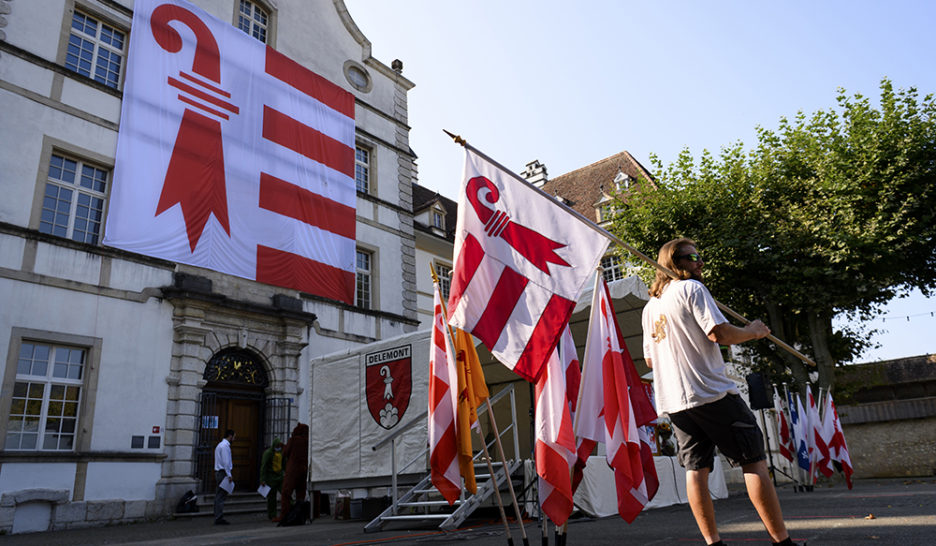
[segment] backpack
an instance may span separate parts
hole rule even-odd
[[[294,504],[280,522],[277,526],[293,526],[304,525],[306,521],[311,519],[311,504],[307,499]]]
[[[191,513],[198,512],[197,497],[193,491],[189,490],[182,496],[176,506],[175,513]]]

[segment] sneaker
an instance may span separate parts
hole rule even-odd
[[[216,525],[229,525],[230,523],[222,517],[223,518],[216,519],[214,523]]]

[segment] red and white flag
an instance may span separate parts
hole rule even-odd
[[[355,96],[226,22],[183,0],[135,0],[115,168],[103,243],[109,246],[353,303],[355,268]]]
[[[834,427],[833,418],[830,414],[827,404],[824,408],[824,413],[818,417],[819,421],[814,429],[815,441],[818,451],[818,455],[816,463],[818,471],[822,473],[824,476],[829,477],[834,474],[834,467],[829,446],[834,434]],[[827,403],[830,393],[825,398]],[[821,388],[820,390],[820,400],[821,398]]]
[[[853,486],[851,478],[853,472],[853,468],[841,424],[830,392],[826,400],[826,411],[831,413],[832,421],[833,435],[829,443],[829,447],[832,460],[837,461],[841,464],[847,486],[850,490]]]
[[[538,478],[538,493],[543,512],[559,527],[566,522],[573,508],[572,490],[570,478],[570,470],[576,459],[576,444],[572,429],[572,414],[580,375],[579,364],[571,332],[566,325],[559,345],[548,360],[535,386],[535,428],[536,434],[535,459]],[[569,376],[574,377],[570,383]]]
[[[460,194],[449,307],[449,322],[479,338],[499,361],[525,379],[535,381],[552,352],[585,284],[608,246],[608,240],[561,207],[554,199],[537,191],[489,162],[470,149],[466,149],[464,177]]]
[[[449,329],[445,323],[438,283],[434,283],[434,316],[430,347],[430,355],[428,429],[430,452],[430,463],[431,481],[451,506],[459,496],[461,491],[461,480],[459,469],[456,423],[457,401],[457,373],[455,352]]]
[[[817,472],[822,455],[822,450],[825,446],[821,439],[820,434],[821,421],[819,417],[818,408],[812,393],[811,386],[807,385],[807,434],[810,463],[810,476],[813,483],[815,483],[817,476]]]
[[[796,449],[793,443],[793,439],[791,435],[790,427],[780,397],[777,392],[774,388],[774,407],[778,422],[779,450],[780,454],[792,463]]]
[[[626,350],[619,342],[619,331],[607,286],[600,274],[596,276],[581,383],[573,431],[577,437],[605,443],[607,462],[614,472],[619,514],[628,522],[632,522],[650,499],[641,459],[641,446],[629,393],[623,355]]]

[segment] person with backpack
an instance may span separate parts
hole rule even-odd
[[[261,486],[264,485],[271,487],[266,497],[267,501],[267,512],[270,519],[275,521],[277,517],[277,493],[281,490],[284,477],[284,467],[283,445],[279,438],[274,438],[271,446],[262,455],[260,470],[260,474]]]

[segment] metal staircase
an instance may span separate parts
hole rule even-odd
[[[508,475],[512,477],[521,467],[524,462],[518,456],[519,444],[516,432],[516,407],[514,391],[512,385],[491,398],[492,404],[509,397],[512,421],[507,427],[499,431],[501,439],[508,434],[512,435],[515,458],[507,460],[507,472],[502,462],[492,460],[490,466],[494,472],[493,478],[483,451],[476,452],[474,459],[477,493],[466,497],[465,490],[451,507],[433,485],[428,473],[413,487],[401,495],[397,495],[397,475],[418,460],[425,461],[428,456],[428,448],[421,456],[416,458],[398,471],[393,463],[391,505],[364,527],[365,532],[376,532],[389,522],[410,522],[421,525],[438,521],[438,529],[451,530],[457,528],[478,508],[485,504],[495,492],[506,486]],[[414,423],[425,418],[425,413],[412,421],[405,427],[373,447],[374,451],[389,443],[391,447],[391,457],[395,464],[395,439]],[[496,440],[487,442],[487,450],[493,456],[497,452],[495,448]],[[508,510],[511,501],[509,495],[504,495],[504,504]]]

